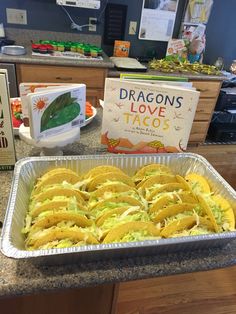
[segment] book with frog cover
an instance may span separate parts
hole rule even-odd
[[[107,146],[108,152],[119,153],[129,153],[133,154],[146,153],[175,152],[180,152],[186,150],[189,137],[200,93],[191,88],[185,88],[177,86],[171,86],[145,83],[133,82],[117,79],[108,78],[105,85],[104,102],[101,143]]]
[[[42,91],[28,94],[27,96],[29,108],[30,128],[30,134],[33,139],[37,140],[62,133],[70,130],[75,127],[80,127],[84,125],[85,121],[85,99],[86,89],[84,84],[77,84],[76,86],[51,89],[46,89]]]

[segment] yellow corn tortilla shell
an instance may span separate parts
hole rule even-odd
[[[108,212],[104,213],[104,214],[97,218],[96,223],[97,226],[100,227],[102,226],[105,221],[109,218],[114,215],[120,215],[122,214],[130,208],[130,206],[126,206],[122,207],[113,209]],[[132,214],[133,214],[139,211],[138,208],[137,210],[131,213]]]
[[[72,189],[65,187],[55,187],[53,186],[48,189],[34,196],[33,199],[34,202],[42,202],[47,199],[51,199],[56,196],[75,197],[78,203],[80,203],[85,206],[86,204],[86,203],[79,190]]]
[[[183,203],[191,203],[195,204],[198,202],[196,198],[190,193],[186,191],[181,191],[183,192],[176,192],[175,194],[169,195],[164,195],[164,196],[160,198],[149,207],[149,213],[152,213],[157,212],[161,209],[168,205],[171,202],[176,202],[180,200]]]
[[[61,167],[57,167],[59,168],[56,168],[49,170],[45,173],[39,178],[40,181],[46,179],[51,176],[58,173],[62,173],[69,174],[67,173],[78,174],[72,170],[68,168]]]
[[[69,239],[76,242],[84,241],[88,244],[99,244],[98,240],[90,233],[81,231],[84,229],[76,227],[78,228],[71,227],[73,228],[68,228],[50,227],[52,228],[45,229],[43,234],[41,235],[36,237],[37,233],[34,234],[34,236],[30,237],[26,240],[26,247],[29,248],[36,249],[48,243],[56,240]]]
[[[213,213],[210,207],[207,203],[205,199],[204,199],[202,195],[198,194],[200,195],[197,196],[200,204],[201,204],[202,208],[207,216],[208,216],[214,227],[215,232],[219,232],[220,230],[220,229],[217,223]]]
[[[30,212],[31,217],[34,218],[38,216],[41,213],[48,210],[53,210],[58,211],[62,208],[69,208],[70,204],[70,199],[68,199],[63,200],[53,200],[39,206],[33,209]],[[86,212],[87,210],[88,209],[79,203],[77,203],[78,209],[79,209]]]
[[[74,184],[80,181],[80,177],[75,173],[66,171],[61,171],[59,172],[53,173],[53,174],[43,179],[39,179],[37,183],[34,188],[33,193],[34,194],[38,193],[43,187],[54,184],[61,183],[64,181],[68,182],[69,183]]]
[[[111,182],[111,184],[99,187],[99,188],[90,194],[90,199],[103,196],[106,192],[115,193],[120,193],[130,191],[136,191],[136,189],[130,186],[123,183]]]
[[[187,181],[191,188],[193,184],[198,184],[200,188],[200,192],[203,193],[209,193],[211,192],[210,187],[207,181],[203,176],[196,173],[189,173],[189,174],[185,176],[185,180]]]
[[[93,178],[100,174],[103,174],[112,172],[117,172],[123,174],[125,174],[121,169],[115,166],[109,165],[103,165],[95,167],[90,170],[84,175],[84,179],[91,178]]]
[[[152,187],[153,184],[165,184],[170,183],[177,182],[176,177],[174,175],[166,174],[158,174],[150,177],[144,181],[140,182],[137,186],[138,190],[139,188],[143,189],[147,188]]]
[[[185,185],[184,185],[180,183],[167,183],[169,184],[164,184],[150,193],[150,194],[146,199],[149,201],[153,199],[154,197],[160,193],[165,192],[170,192],[182,190],[185,190]]]
[[[164,173],[167,174],[172,174],[172,172],[170,168],[169,167],[162,164],[149,164],[145,166],[144,166],[136,172],[134,176],[133,177],[134,182],[142,181],[145,177],[147,173],[153,173],[152,175]]]
[[[87,188],[89,192],[91,192],[95,190],[100,185],[108,181],[117,181],[122,182],[132,187],[136,187],[130,177],[126,175],[121,173],[116,172],[114,173],[107,173],[98,175],[93,178],[88,184]]]
[[[30,229],[30,233],[31,232],[36,229],[40,228],[44,229],[49,228],[55,225],[56,225],[60,222],[65,221],[73,221],[77,226],[82,227],[87,227],[92,225],[92,221],[78,213],[67,211],[60,211],[47,215],[47,216],[37,220]]]
[[[105,207],[107,203],[127,203],[131,205],[129,206],[139,206],[141,210],[144,206],[141,201],[138,200],[132,197],[128,196],[120,195],[121,196],[117,196],[106,199],[98,203],[97,204],[97,205],[93,207],[93,210],[101,209]],[[119,205],[118,207],[120,207]]]
[[[109,243],[113,242],[117,240],[119,243],[119,239],[120,239],[126,234],[131,231],[147,231],[150,235],[151,236],[159,236],[160,234],[160,229],[158,229],[152,222],[148,222],[134,221],[136,222],[131,222],[125,223],[119,226],[114,228],[108,232],[103,241],[103,243]]]
[[[196,215],[192,215],[194,216],[187,216],[179,220],[174,221],[169,224],[161,230],[161,236],[167,238],[171,236],[171,235],[183,230],[189,229],[194,226],[197,222],[199,219],[199,224],[202,225],[206,226],[209,230],[214,231],[214,228],[210,221],[203,217],[196,217]]]
[[[224,212],[224,217],[227,221],[229,224],[229,228],[231,231],[235,230],[235,217],[233,209],[230,204],[226,199],[219,195],[213,195],[212,198],[216,203],[217,205],[221,207],[223,212]]]
[[[178,182],[184,186],[185,188],[185,190],[190,191],[191,191],[191,188],[187,182],[182,176],[178,175],[176,175],[177,182]]]
[[[168,217],[174,216],[180,213],[193,210],[196,205],[197,204],[189,203],[184,203],[180,204],[176,204],[170,205],[159,211],[155,217],[151,219],[156,223],[161,222]]]

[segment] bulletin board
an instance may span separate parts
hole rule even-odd
[[[139,33],[139,39],[147,40],[162,41],[167,41],[172,37],[178,4],[179,0],[143,0]]]

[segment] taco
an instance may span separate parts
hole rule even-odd
[[[204,195],[198,195],[198,198],[201,205],[206,214],[209,218],[213,225],[216,232],[231,231],[235,230],[235,217],[234,212],[231,206],[228,201],[219,195],[215,195],[213,196],[204,194],[206,195],[202,196]]]
[[[146,211],[142,210],[140,210],[140,208],[136,206],[129,206],[124,207],[116,208],[107,212],[98,218],[96,222],[96,225],[100,228],[101,232],[100,239],[103,239],[109,231],[115,227],[117,227],[122,224],[129,222],[136,221],[150,221],[150,218]]]
[[[151,216],[152,221],[156,223],[162,223],[169,217],[174,216],[181,213],[186,212],[193,212],[193,210],[194,210],[199,213],[200,209],[200,208],[199,204],[189,203],[183,203],[181,204],[173,204],[165,207],[157,212],[152,213]]]
[[[169,167],[162,164],[149,164],[140,168],[135,174],[132,179],[137,184],[141,181],[145,180],[150,177],[154,175],[161,174],[172,174],[172,172],[170,168]]]
[[[108,184],[111,182],[116,182],[120,183],[121,182],[132,187],[136,187],[130,177],[125,174],[124,174],[116,172],[114,173],[109,173],[101,174],[96,176],[88,183],[87,188],[88,191],[91,192],[100,187],[101,186]]]
[[[169,174],[156,174],[158,175],[154,175],[143,181],[138,184],[137,187],[139,190],[150,189],[150,188],[154,189],[154,188],[159,186],[163,184],[169,183],[178,182],[176,178],[176,176]]]
[[[30,206],[30,208],[29,215],[34,218],[36,217],[43,212],[50,210],[53,210],[58,211],[62,208],[66,208],[69,210],[80,211],[87,212],[87,208],[80,203],[78,203],[75,197],[55,196],[50,200],[46,200],[40,203],[36,203],[35,206]]]
[[[108,233],[105,237],[103,241],[103,243],[123,242],[144,241],[144,240],[159,239],[160,237],[160,229],[159,229],[151,222],[135,221],[131,221],[133,222],[128,222],[113,228]]]
[[[161,230],[161,236],[166,238],[170,237],[196,235],[214,233],[214,228],[211,222],[207,218],[201,217],[195,214],[189,215],[190,216],[181,214],[182,217],[173,217],[173,221],[168,224]]]
[[[85,228],[81,228],[76,226],[70,227],[60,227],[54,226],[47,229],[41,230],[34,233],[26,239],[26,247],[28,250],[43,249],[76,246],[92,244],[99,244],[98,240],[89,232]]]
[[[157,212],[165,207],[169,205],[176,204],[187,203],[191,203],[195,204],[199,202],[198,201],[194,196],[194,195],[187,191],[183,191],[177,192],[173,191],[175,192],[168,192],[160,193],[160,194],[151,204],[148,211],[151,213]]]
[[[139,208],[142,209],[144,208],[144,204],[138,200],[132,197],[128,196],[124,196],[120,195],[122,196],[118,196],[107,199],[100,202],[95,206],[91,209],[91,213],[96,219],[106,212],[107,212],[113,209],[122,207],[127,206],[132,207],[134,206]]]
[[[125,174],[121,169],[115,166],[109,165],[102,165],[93,168],[86,173],[83,177],[85,179],[89,178],[93,178],[100,174],[112,173],[116,172],[118,173]]]
[[[37,180],[37,182],[33,189],[32,194],[33,195],[38,193],[47,186],[64,182],[64,181],[70,183],[70,184],[74,184],[80,181],[80,176],[76,175],[78,174],[69,169],[59,168],[51,171],[50,171]]]
[[[90,209],[91,209],[99,203],[107,199],[112,197],[123,196],[129,196],[134,198],[140,200],[140,196],[135,188],[134,188],[122,183],[111,182],[110,184],[101,187],[94,191],[95,192],[90,193],[90,197],[88,201],[88,205]]]
[[[146,189],[145,192],[144,196],[147,201],[151,201],[154,200],[159,197],[160,193],[169,192],[180,192],[185,190],[186,188],[184,184],[176,182],[178,183],[169,183],[161,185],[160,186],[153,189]]]
[[[75,197],[78,203],[79,203],[84,206],[86,206],[86,203],[80,191],[70,187],[58,184],[59,185],[51,185],[44,188],[41,193],[35,194],[31,197],[31,202],[30,207],[34,206],[36,204],[44,202],[46,200],[52,200],[55,196],[68,197]]]
[[[205,193],[209,194],[211,192],[210,187],[207,181],[203,176],[196,173],[189,173],[189,174],[185,176],[185,180],[187,181],[194,193],[201,194],[201,193]]]

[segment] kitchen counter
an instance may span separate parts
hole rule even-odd
[[[32,55],[31,47],[27,46],[26,47],[26,54],[18,56],[8,55],[0,53],[0,62],[14,63],[27,64],[32,64],[51,65],[66,66],[87,67],[110,68],[114,67],[113,63],[110,60],[108,56],[104,53],[103,54],[103,60],[97,60],[83,59],[77,60],[73,59],[69,59],[58,57],[52,57],[38,56]]]
[[[109,69],[108,73],[108,77],[119,77],[121,73],[129,73],[134,74],[149,75],[168,76],[181,77],[185,77],[189,79],[190,80],[211,81],[222,81],[226,79],[226,76],[222,75],[212,75],[202,74],[182,73],[168,73],[162,72],[148,68],[146,72],[137,72],[123,71],[119,71],[114,68],[113,69]]]
[[[226,267],[236,264],[236,241],[234,241],[222,248],[216,248],[193,251],[187,251],[151,256],[100,261],[85,263],[79,262],[75,265],[55,266],[37,266],[28,261],[10,259],[4,256],[0,252],[0,297],[38,293],[44,291],[93,286],[106,283],[110,283],[155,277],[213,269]],[[106,152],[100,145],[100,135],[102,111],[98,108],[98,114],[92,122],[81,130],[81,137],[80,141],[64,147],[64,155],[105,154]],[[2,221],[5,213],[13,172],[1,172],[0,201],[0,220]],[[38,156],[40,151],[33,147],[16,138],[15,142],[18,159],[28,156]],[[231,162],[234,163],[236,159],[231,157]]]

